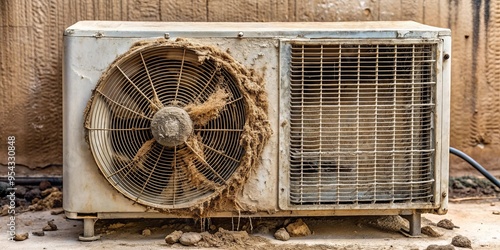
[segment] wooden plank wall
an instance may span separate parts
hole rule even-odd
[[[80,20],[130,20],[153,21],[354,21],[379,20],[413,20],[431,25],[451,28],[453,32],[452,108],[451,123],[452,133],[451,144],[469,153],[488,168],[500,169],[500,36],[500,4],[499,0],[331,0],[132,0],[126,1],[104,0],[0,0],[0,133],[0,164],[6,165],[6,136],[16,135],[17,161],[20,171],[27,175],[42,174],[61,175],[62,153],[62,34],[66,27]],[[453,158],[452,175],[470,167]]]

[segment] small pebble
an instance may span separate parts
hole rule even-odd
[[[24,198],[25,198],[27,202],[31,202],[33,204],[37,203],[40,197],[41,197],[41,193],[39,189],[37,188],[35,188],[30,190],[25,193]]]
[[[40,182],[39,186],[39,190],[42,191],[43,191],[47,189],[52,187],[51,183],[48,181],[44,181]]]
[[[47,225],[41,230],[46,231],[55,231],[59,228],[56,227],[58,226],[54,224],[53,220],[49,221],[48,220],[48,225]]]
[[[169,244],[174,244],[178,242],[183,233],[182,231],[178,231],[176,230],[165,237],[165,242]]]
[[[145,236],[150,236],[151,234],[151,230],[149,229],[145,229],[142,231],[142,235]]]
[[[5,216],[9,214],[9,205],[4,205],[1,209],[1,216]]]
[[[202,237],[200,233],[192,232],[186,232],[188,233],[183,233],[179,240],[180,243],[185,246],[192,246],[199,242],[202,238]]]
[[[279,229],[275,232],[274,237],[278,240],[284,241],[288,241],[290,239],[290,235],[289,234],[285,228],[281,228]]]
[[[55,209],[51,211],[51,215],[58,215],[64,213],[64,209],[62,208],[57,208],[59,209]]]
[[[43,231],[36,231],[31,233],[33,234],[31,235],[38,236],[44,236],[45,234],[45,232]]]
[[[28,233],[25,233],[21,234],[15,234],[14,239],[16,241],[23,241],[29,238],[29,234]]]
[[[27,191],[27,188],[23,186],[17,185],[14,187],[16,188],[15,193],[16,197],[23,198],[24,198],[25,195]]]

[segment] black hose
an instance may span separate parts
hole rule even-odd
[[[57,186],[62,185],[62,178],[60,177],[16,177],[14,183],[17,185],[22,185],[37,186],[43,181],[49,181],[52,185],[56,185]],[[0,181],[3,182],[9,182],[7,177],[0,177]]]
[[[500,188],[500,181],[497,179],[491,174],[483,167],[471,157],[459,150],[452,147],[451,146],[449,152],[459,157],[467,162],[476,169],[484,176],[495,185],[499,188]]]

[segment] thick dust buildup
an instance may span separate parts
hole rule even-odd
[[[193,121],[195,125],[201,126],[205,126],[209,121],[216,119],[221,111],[225,106],[227,102],[229,95],[224,89],[220,88],[215,91],[215,92],[211,94],[205,102],[197,104],[191,104],[187,105],[184,109],[186,110]]]
[[[263,76],[250,69],[246,68],[234,59],[226,52],[219,50],[217,46],[194,44],[184,39],[178,39],[174,41],[161,39],[154,41],[144,41],[134,44],[130,50],[118,58],[110,65],[109,70],[114,67],[127,57],[148,49],[154,49],[163,48],[177,50],[189,51],[189,59],[191,63],[202,65],[206,63],[214,65],[216,69],[232,80],[227,83],[209,82],[211,91],[204,101],[197,98],[189,103],[184,103],[177,100],[156,100],[156,96],[150,97],[153,101],[151,112],[156,112],[168,104],[182,109],[189,115],[195,131],[184,141],[187,149],[183,159],[178,159],[183,165],[182,173],[186,175],[191,185],[208,187],[213,193],[198,200],[197,204],[187,208],[175,209],[156,207],[150,207],[163,212],[194,215],[202,217],[209,216],[209,212],[236,210],[240,211],[241,207],[236,200],[237,194],[241,191],[249,176],[257,166],[260,161],[262,151],[272,133],[267,114],[268,103]],[[233,100],[233,92],[235,88],[238,92],[239,98],[244,104],[244,121],[239,139],[239,145],[242,149],[243,154],[239,157],[240,163],[233,173],[224,179],[223,183],[215,183],[207,179],[200,172],[211,168],[207,167],[202,141],[195,129],[202,127],[219,118],[221,114]],[[132,159],[124,159],[123,163],[133,161],[135,167],[141,169],[146,155],[151,151],[154,140],[145,142]],[[85,111],[84,127],[89,128],[92,123],[92,105],[100,94],[96,90],[92,96]],[[112,71],[108,71],[102,75],[96,88],[106,91],[108,87],[106,82]],[[92,139],[88,130],[85,136],[88,142]],[[217,176],[211,169],[210,174]],[[206,166],[205,170],[199,166]]]

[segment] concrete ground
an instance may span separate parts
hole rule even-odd
[[[373,226],[373,217],[343,217],[321,218],[303,218],[313,232],[311,236],[292,238],[288,241],[277,241],[272,235],[275,229],[265,232],[265,230],[251,236],[252,240],[242,244],[225,245],[221,248],[244,249],[295,249],[299,248],[310,249],[425,249],[432,244],[443,245],[450,244],[453,237],[457,235],[462,235],[472,240],[472,249],[500,249],[500,201],[500,199],[466,202],[468,203],[449,203],[449,214],[443,216],[424,214],[421,226],[433,225],[442,219],[448,219],[461,228],[450,230],[431,226],[437,231],[444,235],[434,238],[424,235],[414,238],[409,238],[398,232],[381,227]],[[22,213],[16,216],[16,229],[17,233],[29,232],[29,238],[24,241],[10,242],[6,231],[6,225],[9,221],[8,216],[0,217],[1,232],[4,236],[0,238],[0,245],[14,249],[162,249],[190,249],[179,244],[169,245],[164,242],[164,237],[169,233],[179,227],[185,231],[195,230],[196,224],[191,220],[162,221],[154,220],[141,220],[99,221],[96,225],[96,230],[102,234],[101,240],[91,242],[78,242],[78,236],[83,230],[83,222],[76,220],[67,220],[63,214],[52,216],[50,211]],[[44,236],[34,236],[31,232],[40,231],[52,218],[59,230],[46,232]],[[142,232],[146,228],[151,230],[151,236],[143,236]],[[162,223],[172,224],[162,226]]]

